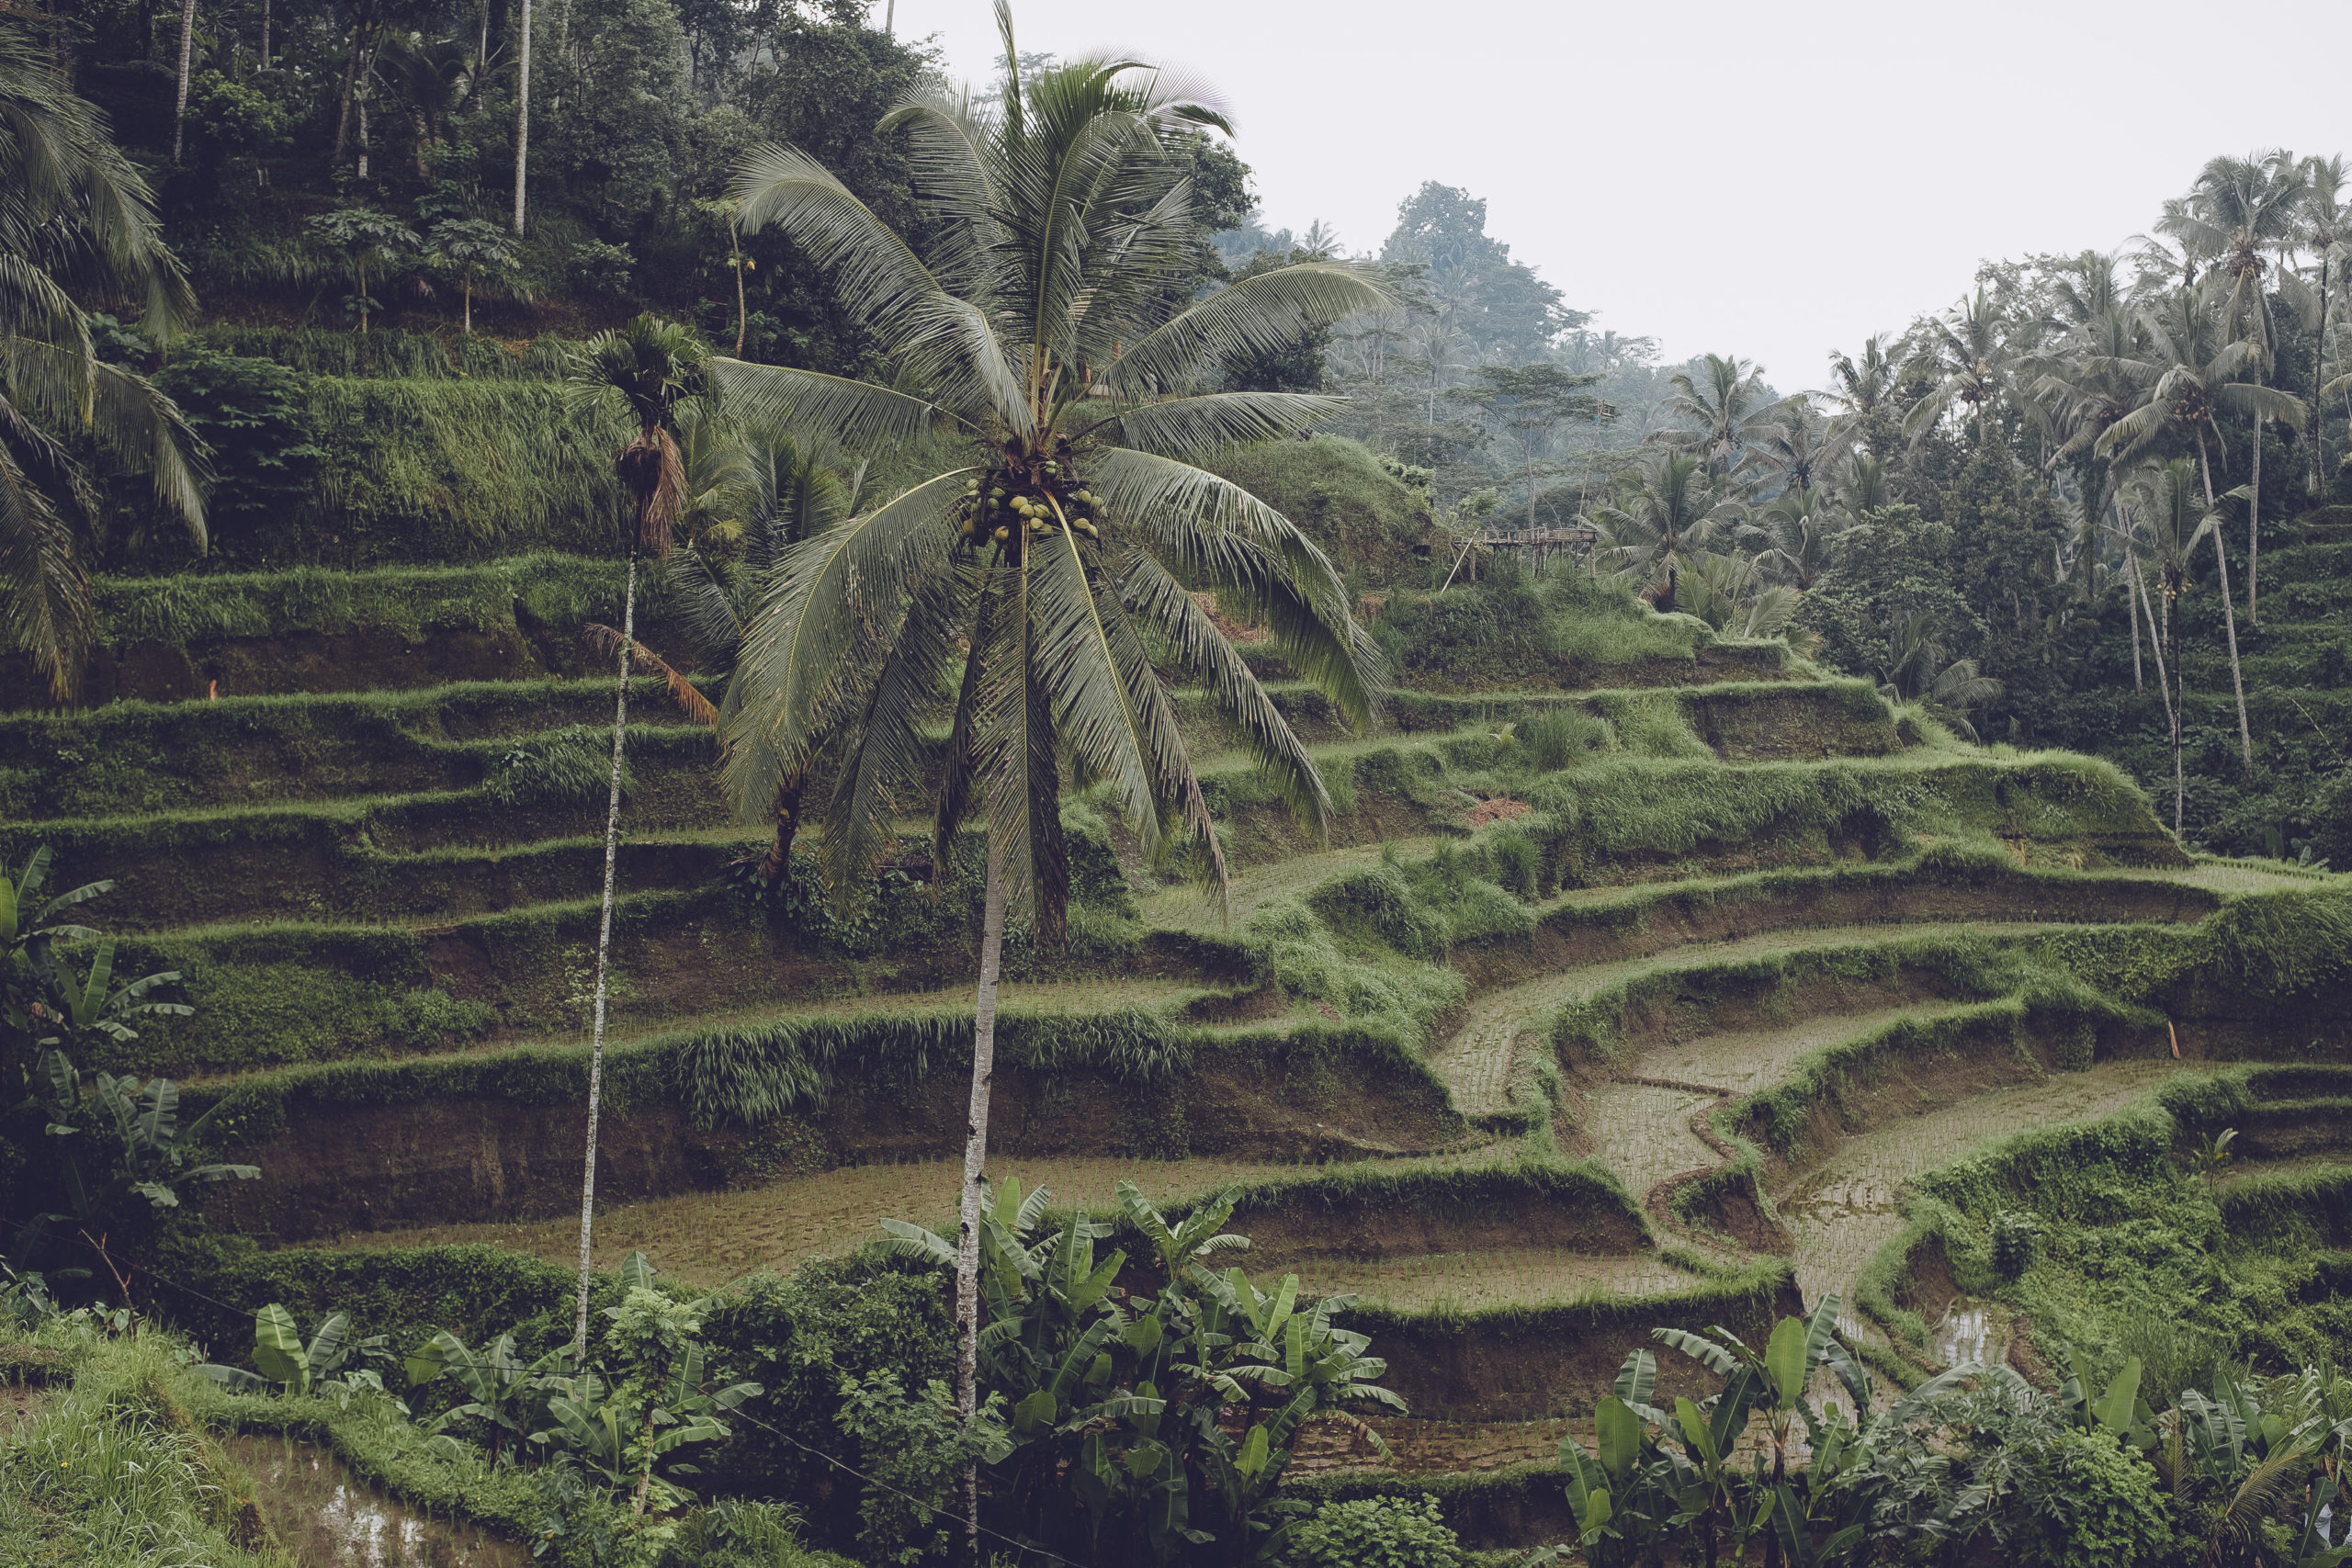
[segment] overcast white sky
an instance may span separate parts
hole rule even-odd
[[[2300,153],[2352,152],[2352,0],[1985,1],[1963,6],[1848,1],[1403,4],[1386,0],[1014,0],[1021,48],[1072,54],[1107,44],[1192,68],[1217,85],[1231,107],[1270,228],[1330,221],[1351,249],[1377,248],[1402,197],[1431,177],[1487,198],[1489,231],[1609,329],[1658,337],[1668,359],[1713,350],[1754,357],[1783,390],[1821,384],[1827,354],[1959,297],[1981,258],[2119,245],[2148,225],[2211,154],[2284,145]],[[997,46],[988,0],[896,0],[901,36],[937,35],[956,75],[985,81]]]

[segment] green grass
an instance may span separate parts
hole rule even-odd
[[[1374,587],[1413,581],[1426,574],[1427,566],[1412,554],[1430,525],[1427,499],[1385,471],[1376,457],[1358,441],[1320,434],[1308,442],[1273,441],[1245,448],[1220,459],[1216,469],[1280,512],[1323,547],[1331,558]]]
[[[577,726],[610,725],[614,705],[612,682],[471,682],[415,691],[235,696],[203,703],[121,701],[77,714],[0,716],[0,816],[17,822],[47,818],[124,816],[294,799],[397,794],[474,784],[503,752],[525,739]],[[658,678],[632,681],[633,737],[675,728],[678,718]]]

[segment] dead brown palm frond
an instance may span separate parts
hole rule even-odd
[[[668,557],[675,526],[687,509],[687,489],[684,460],[677,442],[666,429],[656,427],[642,431],[616,456],[615,470],[636,504],[639,549],[657,559]]]
[[[662,677],[673,699],[695,723],[716,728],[719,711],[686,677],[647,646],[632,638],[628,640],[631,661],[636,668]],[[582,627],[582,641],[590,649],[609,662],[617,662],[624,638],[619,631],[602,623],[591,623]]]

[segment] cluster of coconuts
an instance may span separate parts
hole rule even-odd
[[[961,537],[974,548],[990,541],[1017,552],[1023,537],[1053,534],[1057,527],[1052,498],[1075,532],[1098,542],[1102,536],[1097,522],[1102,510],[1100,499],[1065,472],[1064,464],[1049,459],[1038,465],[1035,475],[998,468],[965,486],[966,508],[960,527]]]

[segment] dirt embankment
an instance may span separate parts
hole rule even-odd
[[[2202,889],[2161,882],[2117,878],[2074,884],[2057,879],[2003,878],[1996,874],[1973,883],[1932,882],[1892,875],[1858,886],[1828,879],[1814,885],[1800,881],[1724,897],[1708,891],[1646,901],[1632,912],[1572,905],[1549,913],[1530,937],[1457,946],[1452,960],[1476,987],[1502,984],[1571,967],[1653,955],[1699,944],[1732,942],[1777,931],[1860,925],[1885,925],[1892,939],[1905,934],[1904,926],[1953,925],[1971,921],[2179,922],[2198,920],[2220,907],[2220,897]]]
[[[262,1168],[263,1180],[220,1184],[207,1196],[212,1223],[281,1245],[348,1230],[546,1217],[577,1210],[585,1108],[468,1097],[408,1103],[291,1105],[285,1132],[226,1156]],[[1212,1156],[1308,1163],[1374,1154],[1424,1153],[1460,1139],[1464,1131],[1433,1085],[1339,1058],[1285,1063],[1258,1052],[1201,1052],[1190,1075],[1139,1083],[1085,1069],[1046,1073],[999,1065],[991,1122],[991,1146],[1001,1155]],[[934,1070],[915,1086],[838,1089],[821,1107],[761,1128],[696,1128],[675,1105],[608,1109],[599,1128],[598,1198],[616,1204],[761,1179],[779,1156],[814,1167],[949,1155],[962,1147],[968,1085],[962,1074]]]
[[[1668,1302],[1636,1303],[1629,1308],[1563,1309],[1521,1319],[1471,1319],[1455,1325],[1430,1317],[1371,1325],[1377,1350],[1389,1363],[1385,1383],[1406,1398],[1414,1415],[1427,1419],[1495,1422],[1538,1419],[1569,1411],[1586,1411],[1611,1391],[1625,1355],[1634,1348],[1656,1348],[1651,1328],[1664,1325],[1700,1330],[1720,1323],[1751,1343],[1759,1343],[1780,1316],[1803,1315],[1803,1305],[1793,1282],[1739,1302],[1711,1301],[1687,1307]],[[1687,1356],[1660,1355],[1655,1399],[1668,1404],[1679,1394],[1701,1399],[1715,1392],[1717,1380]]]
[[[1279,1193],[1239,1208],[1231,1224],[1251,1237],[1248,1259],[1253,1269],[1278,1269],[1319,1258],[1373,1261],[1407,1257],[1535,1248],[1600,1254],[1629,1254],[1647,1245],[1637,1220],[1620,1207],[1529,1192],[1504,1207],[1475,1202],[1428,1202],[1359,1196],[1318,1194],[1295,1198]]]

